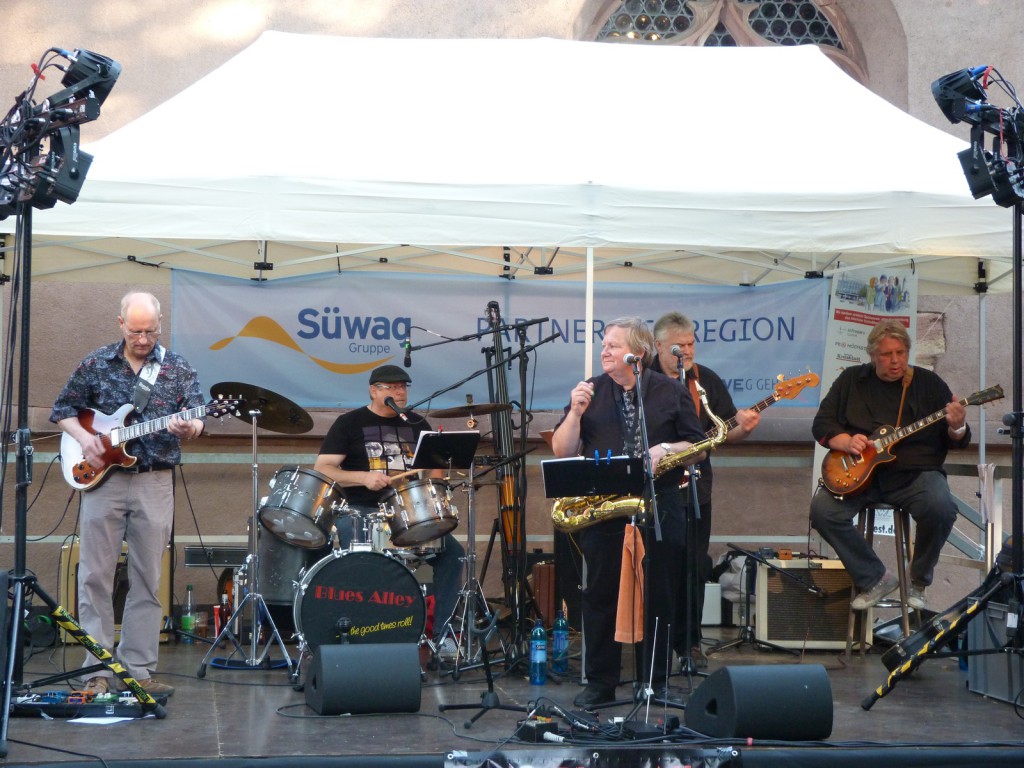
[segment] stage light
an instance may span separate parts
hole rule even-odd
[[[121,64],[109,58],[84,49],[76,49],[70,53],[62,49],[54,49],[59,53],[69,59],[71,63],[66,69],[61,82],[65,90],[51,96],[49,100],[52,107],[59,106],[76,97],[88,95],[90,90],[98,105],[102,105],[119,77],[121,70]]]
[[[988,71],[988,65],[958,71],[942,77],[932,82],[932,93],[940,109],[949,121],[955,124],[963,120],[971,121],[971,116],[986,98],[986,92],[977,79]]]
[[[932,82],[932,93],[940,109],[951,123],[965,122],[971,125],[971,147],[957,154],[973,197],[977,200],[990,194],[997,204],[1003,207],[1010,207],[1024,201],[1024,156],[1024,111],[1018,101],[1013,109],[1002,109],[989,103],[986,91],[990,80],[1001,85],[1006,85],[997,71],[985,65],[957,71]],[[984,136],[986,132],[993,134],[991,150],[984,148]],[[1003,88],[1012,96],[1013,88]]]

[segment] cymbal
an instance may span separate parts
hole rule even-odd
[[[248,411],[259,410],[258,425],[270,431],[288,434],[300,434],[310,431],[313,426],[312,417],[302,408],[288,399],[269,390],[253,385],[236,382],[221,382],[211,388],[212,397],[232,395],[239,398],[243,401],[238,410],[238,418],[249,423],[253,423],[253,417]]]
[[[431,417],[438,418],[461,417],[470,417],[484,415],[502,411],[511,410],[511,404],[493,403],[482,403],[478,404],[468,404],[430,412]]]

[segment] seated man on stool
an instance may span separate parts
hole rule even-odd
[[[369,381],[370,404],[340,415],[326,434],[314,469],[342,485],[351,510],[364,515],[379,512],[378,504],[392,489],[392,475],[406,472],[410,467],[419,433],[432,429],[425,418],[411,411],[405,412],[411,380],[406,370],[393,365],[385,365],[372,370]],[[435,604],[433,628],[435,640],[439,640],[445,623],[455,610],[461,586],[462,561],[465,555],[464,548],[450,533],[443,537],[443,549],[429,560],[433,568]],[[341,548],[347,548],[353,539],[351,524],[347,526],[339,523],[338,530]],[[443,470],[431,471],[433,477],[443,477]]]
[[[853,524],[853,518],[868,504],[882,503],[900,507],[917,523],[908,590],[908,605],[919,610],[926,607],[925,588],[932,583],[934,568],[955,521],[957,508],[942,468],[949,448],[965,449],[971,440],[965,410],[941,378],[929,370],[908,366],[911,338],[901,322],[892,319],[880,321],[868,335],[867,349],[871,363],[846,368],[837,378],[820,405],[811,427],[815,439],[826,448],[859,457],[869,445],[871,435],[882,426],[904,426],[944,409],[946,419],[912,433],[891,448],[895,461],[876,465],[860,493],[837,497],[821,486],[813,496],[810,511],[811,524],[840,557],[858,592],[850,604],[854,610],[867,610],[898,587],[898,578],[887,569]]]

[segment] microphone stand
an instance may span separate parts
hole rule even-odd
[[[650,563],[653,551],[651,540],[652,528],[655,542],[660,543],[663,539],[654,481],[654,470],[650,455],[650,446],[645,417],[645,407],[643,397],[643,379],[639,359],[634,359],[632,364],[635,381],[635,389],[637,405],[636,416],[640,426],[641,444],[645,481],[645,510],[648,510],[652,523],[645,527],[645,545],[647,565],[644,569],[644,626],[648,625],[650,613]],[[644,640],[640,645],[639,654],[635,653],[635,669],[640,670],[636,680],[642,685],[644,672],[653,662],[655,655],[653,651],[657,637],[647,638],[646,630]],[[642,686],[646,696],[650,686]],[[654,624],[655,632],[658,625],[656,620]],[[640,692],[635,689],[635,696]],[[653,666],[650,673],[653,677]]]

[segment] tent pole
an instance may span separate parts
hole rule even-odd
[[[593,304],[594,276],[594,247],[586,247],[586,280],[585,303],[585,327],[587,331],[585,337],[584,354],[585,352],[584,378],[589,379],[593,373],[593,342],[594,312]]]

